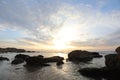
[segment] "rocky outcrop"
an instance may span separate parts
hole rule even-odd
[[[64,60],[64,58],[59,56],[52,56],[54,57],[44,58],[45,63],[52,62],[58,62]]]
[[[43,57],[39,56],[32,56],[34,57],[30,57],[26,59],[26,65],[33,66],[44,66],[45,64]]]
[[[26,59],[30,57],[29,55],[21,54],[17,54],[14,59],[11,63],[12,64],[18,64],[23,63]]]
[[[5,53],[9,52],[22,53],[29,52],[27,53],[36,52],[34,51],[27,51],[23,49],[11,48],[0,48],[0,53]]]
[[[78,71],[79,72],[84,76],[94,78],[96,80],[102,80],[103,78],[107,80],[120,80],[120,71],[118,70],[110,70],[106,67],[102,67],[104,68],[84,68]]]
[[[31,57],[28,55],[22,54],[18,54],[14,57],[17,58],[25,60],[27,60],[25,59]]]
[[[106,67],[110,69],[110,70],[114,70],[119,69],[120,71],[120,56],[119,56],[116,54],[110,54],[105,56],[105,61]]]
[[[117,47],[115,51],[118,53],[116,54],[120,54],[120,46],[118,47]]]
[[[106,66],[102,68],[84,68],[78,71],[84,76],[91,77],[97,79],[102,80],[100,79],[104,78],[108,80],[120,80],[120,58],[119,51],[120,47],[118,47],[115,51],[118,53],[116,54],[109,54],[105,56],[105,62]]]
[[[90,61],[94,58],[102,57],[102,56],[98,54],[100,53],[95,52],[91,52],[78,50],[75,50],[71,52],[68,54],[68,59],[71,61],[78,61],[85,62]]]
[[[39,55],[40,56],[35,56],[27,58],[26,61],[26,65],[33,66],[48,66],[50,65],[46,63],[53,62],[58,62],[64,60],[64,58],[63,57],[55,56],[47,58],[45,58]]]
[[[119,47],[117,48],[116,48],[115,52],[116,50],[117,54],[110,54],[105,56],[105,61],[106,67],[110,69],[111,70],[120,70],[120,47]]]
[[[24,60],[20,58],[16,58],[10,63],[12,64],[16,64],[14,65],[19,64],[24,62]]]
[[[5,60],[9,61],[10,60],[6,57],[2,57],[1,55],[0,60],[1,61]]]

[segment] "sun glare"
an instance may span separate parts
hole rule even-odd
[[[66,23],[66,24],[65,23],[63,27],[59,30],[59,32],[55,35],[55,39],[53,40],[54,46],[57,50],[63,50],[64,49],[70,48],[70,45],[69,45],[72,41],[75,40],[78,36],[77,35],[78,34],[78,30],[76,26],[78,26],[78,25],[75,25],[74,23]],[[75,26],[73,27],[73,26]],[[73,24],[74,24],[74,25]]]

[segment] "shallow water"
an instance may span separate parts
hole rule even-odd
[[[5,54],[0,54],[0,56],[8,57],[11,60],[9,61],[0,61],[0,80],[95,80],[93,79],[87,78],[82,76],[78,71],[79,69],[87,67],[101,67],[105,66],[104,61],[104,57],[102,58],[94,58],[91,62],[87,63],[80,63],[78,64],[74,63],[64,60],[65,64],[64,64],[60,66],[56,66],[56,64],[54,63],[50,63],[51,66],[46,67],[42,67],[41,69],[41,67],[35,68],[29,67],[27,68],[22,65],[26,64],[24,63],[17,65],[11,65],[11,63],[10,63],[14,58],[15,55],[19,53],[7,53]],[[46,57],[57,56],[61,56],[65,58],[65,59],[67,58],[67,54],[65,53],[23,53],[21,54],[26,54],[32,56],[38,55],[40,54]],[[109,53],[114,53],[112,52],[99,52],[103,55],[105,55]]]

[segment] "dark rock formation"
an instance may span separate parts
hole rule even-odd
[[[59,56],[52,56],[54,57],[44,58],[44,60],[46,63],[51,62],[58,62],[64,60],[64,58]]]
[[[116,50],[116,52],[119,54],[109,54],[105,56],[105,61],[106,67],[102,68],[86,68],[79,70],[80,73],[85,76],[95,78],[97,80],[99,79],[100,80],[103,78],[104,78],[108,80],[120,80],[120,61],[119,48],[120,50],[119,46]]]
[[[91,52],[90,54],[95,58],[101,58],[103,56],[101,55],[97,52]]]
[[[111,70],[120,70],[120,53],[119,55],[120,51],[120,47],[119,47],[117,48],[116,48],[115,52],[116,50],[117,54],[110,54],[105,56],[105,61],[106,67],[110,69]]]
[[[17,58],[21,59],[26,60],[24,59],[31,57],[28,55],[22,54],[18,54],[14,57]]]
[[[99,53],[95,52],[91,52],[78,50],[75,50],[71,52],[68,54],[68,59],[71,61],[80,61],[85,62],[90,61],[94,58],[101,57],[103,56],[99,55]]]
[[[117,47],[115,51],[119,54],[120,54],[120,46],[118,47]]]
[[[9,61],[10,60],[6,57],[2,57],[1,55],[0,60],[1,61],[5,60]]]
[[[23,63],[26,59],[30,57],[29,55],[22,54],[18,54],[14,57],[16,58],[10,63],[13,64],[18,64]]]
[[[16,58],[10,63],[13,64],[19,64],[24,62],[24,60],[20,58]]]
[[[107,68],[112,69],[119,69],[120,71],[120,56],[119,56],[116,54],[108,54],[110,55],[106,55],[105,58],[105,63]]]
[[[38,55],[40,56],[35,56],[27,58],[26,61],[26,65],[33,66],[48,66],[50,65],[46,63],[53,62],[58,62],[63,60],[64,58],[63,57],[55,56],[47,58],[42,57],[44,56]]]
[[[34,57],[30,57],[26,59],[26,65],[33,66],[43,66],[45,62],[44,61],[43,57],[39,56],[32,56]]]
[[[96,80],[102,80],[104,78],[108,80],[120,80],[120,71],[118,70],[110,70],[106,67],[102,67],[104,68],[84,68],[78,71],[79,72],[84,76],[94,78]]]
[[[4,53],[11,52],[19,53],[30,52],[28,53],[33,52],[35,51],[27,51],[23,49],[11,48],[0,48],[0,53]]]

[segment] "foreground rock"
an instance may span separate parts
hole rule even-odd
[[[93,78],[97,80],[102,80],[104,78],[108,80],[120,80],[120,71],[118,70],[110,70],[106,67],[102,67],[104,68],[85,68],[78,71],[84,76]]]
[[[102,68],[85,68],[78,71],[84,76],[90,77],[101,80],[102,78],[106,78],[108,80],[120,80],[120,53],[119,55],[120,51],[119,50],[120,48],[119,46],[115,51],[118,53],[116,54],[109,54],[105,56],[105,61],[106,67]]]
[[[85,62],[90,61],[94,58],[102,57],[102,56],[98,54],[100,53],[95,52],[91,52],[78,50],[75,50],[71,52],[68,54],[68,59],[71,61],[78,61]]]
[[[2,57],[1,55],[0,60],[1,61],[5,60],[9,61],[10,60],[6,57]]]
[[[35,56],[27,58],[26,61],[26,65],[33,66],[48,66],[50,65],[46,63],[53,62],[58,62],[64,60],[64,58],[63,57],[55,56],[47,58],[42,57],[39,55],[40,56]]]
[[[119,56],[116,54],[110,54],[105,56],[105,61],[106,67],[110,69],[111,70],[120,70],[120,56]]]
[[[14,57],[16,58],[10,63],[13,64],[18,64],[23,63],[26,59],[30,57],[29,55],[22,54],[18,54]]]
[[[120,47],[119,47],[117,48],[116,48],[115,52],[116,50],[117,54],[110,54],[105,56],[105,63],[107,68],[111,70],[120,70]]]

